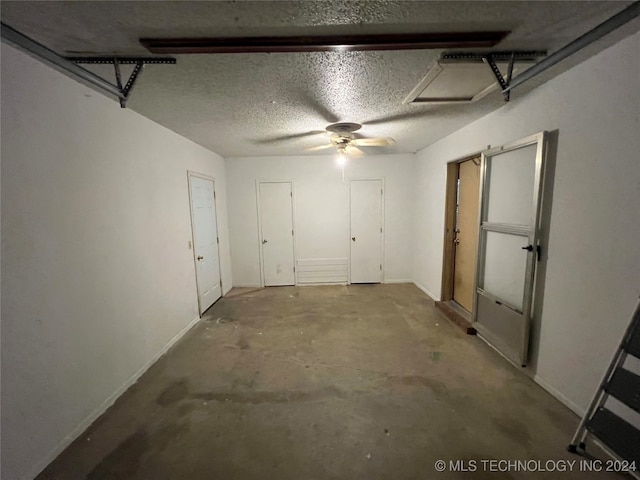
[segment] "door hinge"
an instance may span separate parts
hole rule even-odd
[[[294,234],[294,230],[292,230],[292,237]]]
[[[380,270],[382,270],[382,265],[380,263]]]
[[[221,243],[219,241],[219,237],[216,237],[217,241],[217,244]]]
[[[381,189],[381,195],[383,195],[383,189]]]
[[[294,265],[293,270],[294,273],[296,270]]]
[[[215,200],[216,198],[216,193],[214,189],[213,194]]]
[[[290,196],[292,199],[292,192],[290,192]]]
[[[382,226],[380,229],[380,233],[382,233]]]

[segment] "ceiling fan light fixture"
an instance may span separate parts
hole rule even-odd
[[[342,146],[338,148],[338,150],[336,158],[336,163],[339,164],[337,165],[342,167],[346,164],[347,158],[346,148]]]
[[[337,148],[336,162],[340,165],[344,165],[349,158],[363,156],[364,152],[357,147],[388,147],[395,144],[395,140],[389,137],[381,137],[377,138],[369,137],[357,136],[353,133],[361,128],[361,124],[349,122],[339,122],[326,127],[325,132],[330,135],[330,143],[308,148],[307,151],[316,151],[334,147]],[[299,133],[288,137],[289,138],[299,137]]]

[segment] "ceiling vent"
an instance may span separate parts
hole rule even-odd
[[[474,103],[500,87],[490,66],[479,53],[458,55],[443,56],[429,71],[426,75],[403,101],[403,104],[445,104]],[[521,55],[515,58],[512,75],[522,72],[536,62],[533,55]],[[501,55],[501,58],[495,58],[495,65],[499,70],[503,78],[507,78],[510,60]],[[542,52],[534,52],[539,56]]]

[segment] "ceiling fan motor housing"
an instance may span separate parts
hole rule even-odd
[[[341,122],[335,123],[330,125],[325,128],[329,132],[341,134],[350,133],[354,132],[360,129],[362,126],[361,124],[350,122]]]

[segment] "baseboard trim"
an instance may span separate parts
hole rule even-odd
[[[537,384],[564,405],[581,418],[584,416],[584,410],[578,406],[558,390],[538,375],[533,372],[529,366],[523,368],[515,363],[508,357],[498,349],[489,341],[479,333],[476,335],[482,340],[493,350],[498,354],[517,370],[530,378]]]
[[[428,296],[435,302],[440,301],[440,298],[439,298],[423,286],[415,281],[411,283],[413,283]]]
[[[391,284],[409,283],[413,283],[412,280],[408,279],[385,279],[382,283]]]
[[[68,434],[64,437],[62,441],[47,454],[44,459],[33,468],[29,472],[24,478],[24,480],[30,480],[36,477],[52,462],[98,418],[131,386],[180,339],[202,319],[198,316],[191,321],[181,330],[160,350],[142,367],[138,370],[117,389],[105,400],[76,427]]]
[[[564,405],[572,411],[581,418],[584,416],[585,411],[569,399],[553,386],[537,375],[533,375],[533,380],[545,390],[548,392]]]

